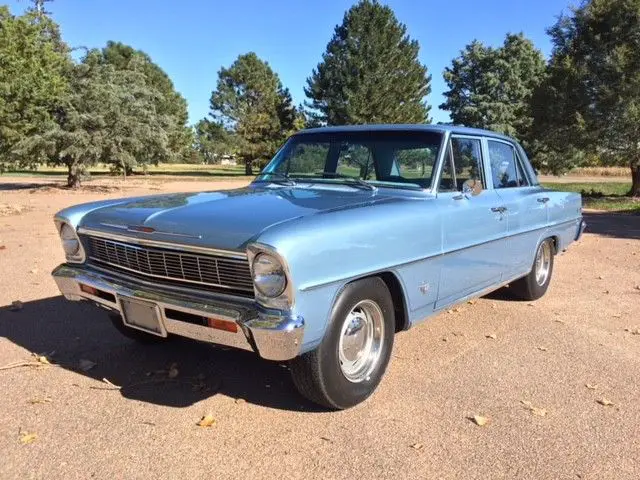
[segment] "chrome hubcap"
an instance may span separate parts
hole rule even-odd
[[[363,300],[354,306],[345,318],[342,326],[338,349],[340,366],[343,374],[347,380],[356,383],[367,380],[379,362],[384,335],[384,325],[382,311],[376,303],[370,300]]]
[[[550,242],[546,241],[541,244],[536,254],[535,265],[535,276],[537,284],[541,286],[545,283],[548,277],[550,268],[552,254],[551,249]]]

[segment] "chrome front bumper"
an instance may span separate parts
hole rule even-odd
[[[299,355],[304,331],[304,322],[302,318],[283,315],[281,311],[270,311],[257,306],[253,300],[211,296],[157,285],[83,265],[62,264],[53,271],[52,275],[64,297],[71,301],[88,300],[106,308],[122,313],[119,298],[132,298],[153,303],[158,306],[164,334],[173,334],[207,342],[256,352],[264,359],[280,361],[291,359]],[[187,318],[209,318],[235,323],[238,327],[235,332],[219,329],[183,320]],[[95,293],[88,293],[92,289],[96,289]]]

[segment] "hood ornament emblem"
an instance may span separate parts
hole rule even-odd
[[[101,223],[100,225],[107,227],[114,228],[121,230],[125,230],[131,232],[151,234],[155,234],[155,233],[163,235],[190,238],[197,239],[201,239],[203,235],[197,234],[199,235],[184,234],[175,232],[165,231],[160,231],[155,229],[155,228],[142,225],[126,225],[107,223]]]

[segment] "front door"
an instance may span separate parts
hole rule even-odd
[[[505,256],[505,238],[507,231],[506,213],[501,199],[494,190],[485,188],[487,184],[482,159],[482,143],[480,138],[464,136],[452,136],[450,141],[440,177],[437,199],[442,220],[443,250],[439,288],[436,308],[443,308],[461,298],[500,282],[507,260]]]

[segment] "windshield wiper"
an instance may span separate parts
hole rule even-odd
[[[329,176],[335,178],[345,179],[353,181],[356,185],[368,190],[376,190],[376,187],[372,185],[357,177],[353,177],[348,175],[342,174],[335,172],[328,172],[324,171],[322,172],[316,172],[313,174],[319,175],[321,174],[325,176]]]
[[[262,176],[271,176],[276,177],[279,179],[281,179],[279,183],[291,186],[296,184],[296,182],[286,174],[274,171],[272,172],[263,172],[258,175],[258,178]]]

